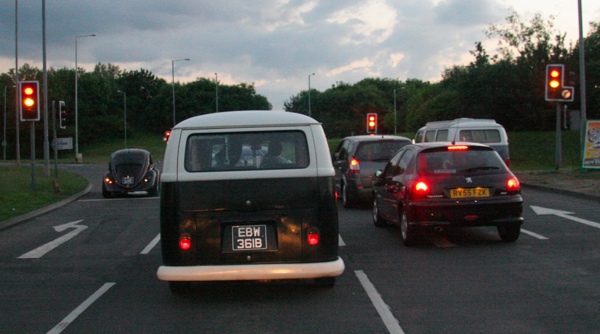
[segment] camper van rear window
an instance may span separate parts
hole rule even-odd
[[[483,143],[497,143],[501,142],[501,138],[499,130],[493,129],[482,129],[480,130],[461,130],[459,134],[460,141],[472,142]]]
[[[185,169],[190,172],[233,171],[263,169],[293,169],[306,168],[309,164],[307,141],[303,131],[288,131],[241,132],[231,133],[209,133],[193,134],[188,137],[186,145],[185,162]]]

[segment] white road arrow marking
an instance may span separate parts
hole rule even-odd
[[[575,214],[571,212],[559,210],[546,208],[535,206],[531,206],[535,213],[539,215],[555,215],[567,219],[600,229],[600,223],[598,223],[569,215]]]
[[[62,232],[72,227],[74,230],[52,241],[33,250],[18,257],[20,259],[30,259],[39,258],[67,241],[71,239],[84,230],[88,228],[88,226],[82,225],[76,225],[84,220],[76,221],[60,225],[54,226],[55,231]]]

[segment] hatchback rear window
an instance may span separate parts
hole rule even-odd
[[[427,150],[420,153],[419,156],[418,170],[419,174],[431,175],[452,174],[490,173],[491,172],[505,171],[506,167],[499,156],[494,150],[486,149],[479,149],[471,147],[467,149],[452,151],[446,148],[433,150]]]
[[[388,140],[386,141],[382,141],[366,142],[360,143],[357,149],[355,156],[359,161],[386,161],[393,157],[398,150],[410,143],[409,141],[394,141]]]
[[[283,169],[306,168],[309,164],[309,158],[306,138],[303,131],[266,131],[260,132],[193,134],[188,137],[186,145],[185,164],[185,169],[190,172],[231,171],[250,169]]]

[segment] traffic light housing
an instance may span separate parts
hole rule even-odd
[[[39,81],[23,81],[19,82],[20,112],[20,121],[40,121],[39,92]]]
[[[59,123],[59,127],[62,129],[66,129],[67,113],[67,108],[64,101],[59,101],[59,108],[58,113]]]
[[[566,73],[564,64],[548,64],[546,67],[545,90],[545,100],[548,101],[571,102],[574,98],[574,88],[570,86],[564,86]]]
[[[377,116],[378,116],[377,113],[369,113],[367,114],[366,127],[367,133],[371,133],[376,134],[377,132],[378,121]]]

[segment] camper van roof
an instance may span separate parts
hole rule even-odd
[[[233,127],[238,128],[243,127],[266,126],[312,125],[320,123],[315,120],[305,115],[291,112],[264,110],[250,110],[248,111],[231,111],[207,114],[192,117],[181,122],[174,127],[174,129],[205,128],[222,128]]]
[[[450,127],[456,126],[459,124],[463,126],[476,126],[488,124],[497,124],[494,119],[485,119],[463,118],[460,118],[452,120],[438,121],[426,122],[426,129],[432,129]]]

